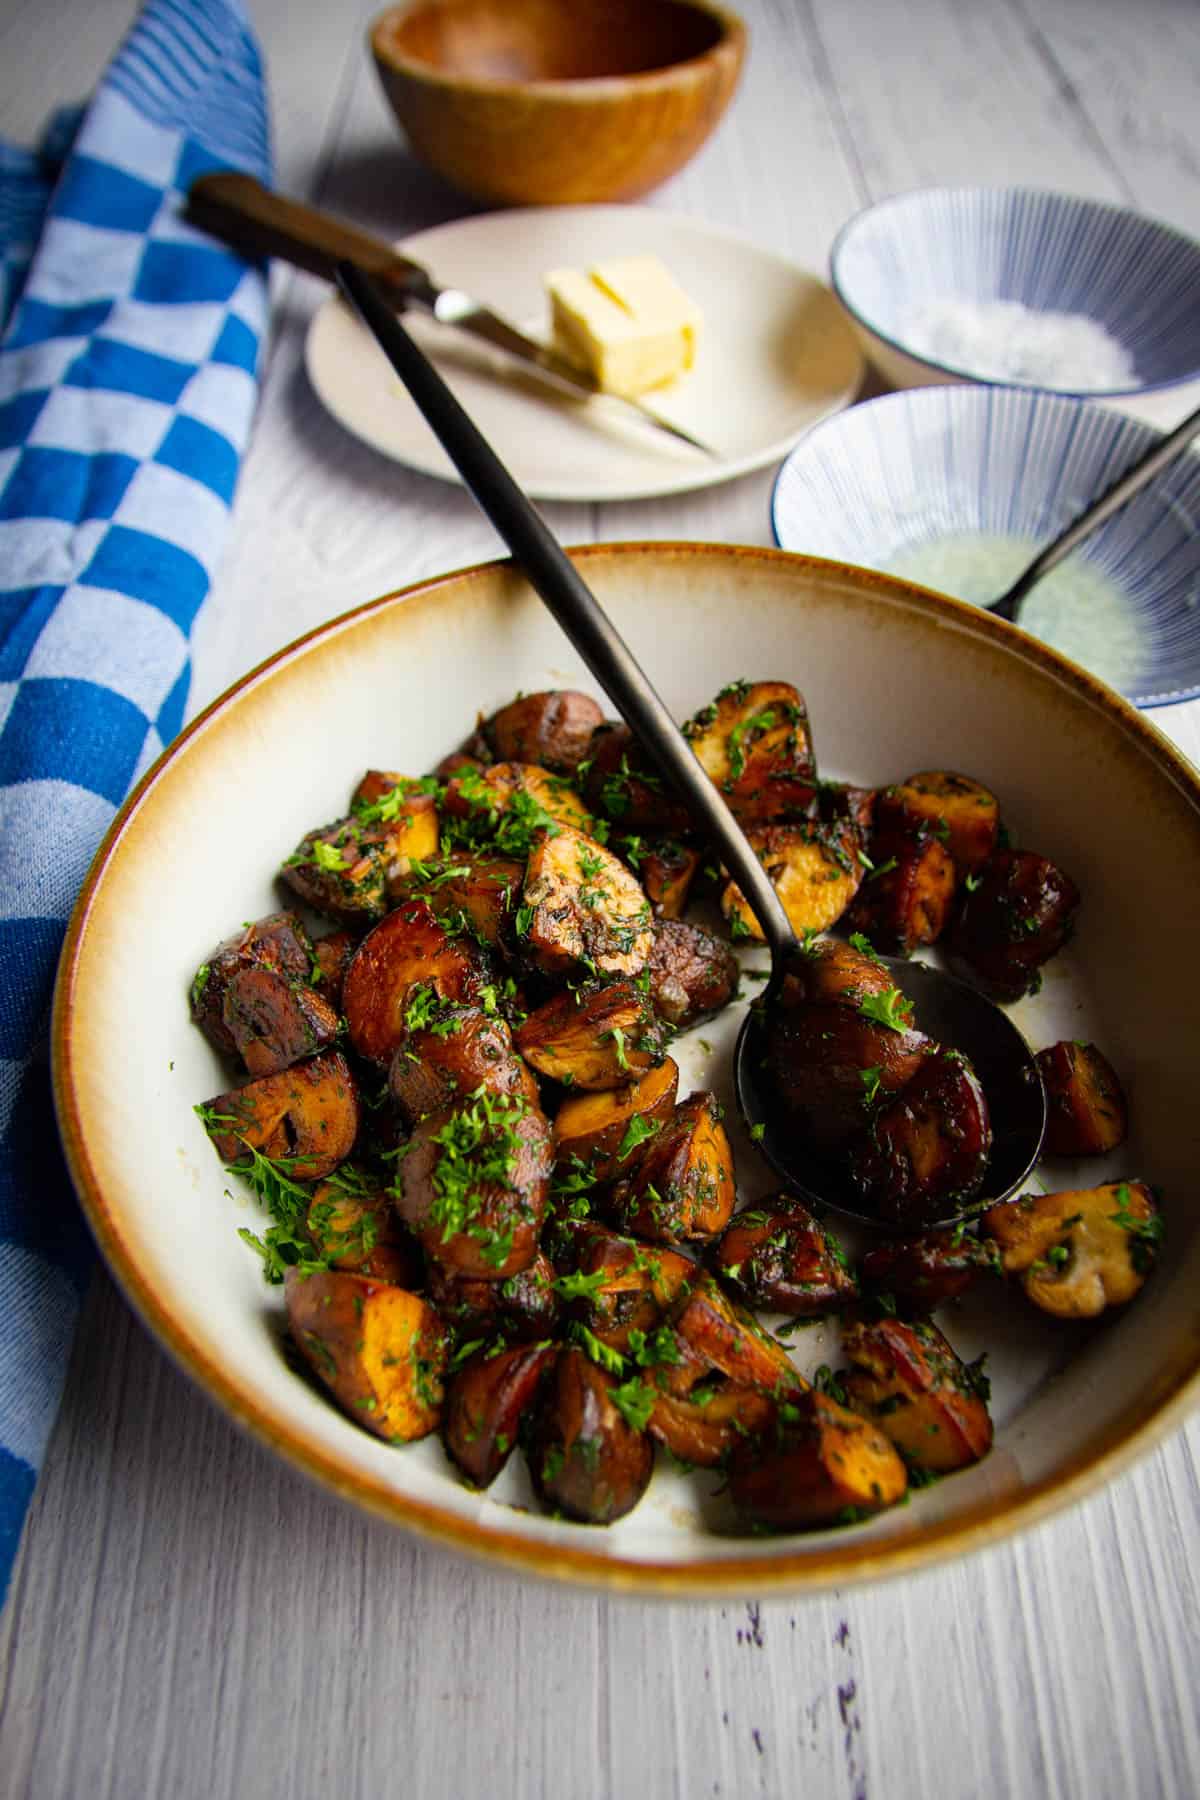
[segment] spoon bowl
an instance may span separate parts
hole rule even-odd
[[[1029,1179],[1040,1154],[1047,1118],[1045,1090],[1032,1048],[1004,1010],[967,983],[924,962],[882,957],[894,983],[914,1005],[916,1019],[930,1038],[962,1051],[974,1066],[987,1100],[994,1134],[984,1186],[966,1205],[936,1220],[921,1220],[907,1227],[866,1212],[835,1163],[797,1142],[796,1129],[771,1093],[764,1071],[767,1062],[766,1023],[771,988],[749,1008],[734,1050],[734,1084],[741,1115],[759,1150],[792,1192],[817,1209],[834,1211],[888,1237],[915,1235],[952,1226],[1013,1195]]]

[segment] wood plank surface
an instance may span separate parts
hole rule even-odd
[[[538,1586],[423,1546],[315,1489],[236,1432],[165,1359],[100,1274],[84,1316],[65,1398],[0,1629],[0,1795],[97,1800],[321,1800],[403,1794],[426,1800],[692,1796],[990,1796],[1185,1797],[1200,1791],[1197,1424],[1100,1494],[1020,1540],[908,1580],[802,1602],[660,1605]],[[852,211],[887,192],[934,181],[1031,182],[1131,202],[1200,234],[1200,10],[1188,0],[855,0],[741,0],[753,37],[747,77],[721,132],[651,203],[740,231],[821,271],[835,230]],[[239,489],[233,543],[197,632],[194,705],[296,633],[374,594],[499,552],[495,537],[461,491],[388,465],[324,415],[302,372],[303,339],[321,285],[277,270],[275,320],[259,418]],[[253,0],[272,79],[280,184],[395,236],[471,210],[404,154],[362,46],[369,4]],[[32,137],[49,106],[83,93],[134,10],[127,0],[15,1],[0,22],[0,131]],[[689,537],[767,543],[770,472],[687,498],[546,511],[562,538]],[[1158,720],[1194,757],[1200,749],[1200,705],[1166,710]]]

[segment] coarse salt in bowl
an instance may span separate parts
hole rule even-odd
[[[900,194],[859,213],[842,228],[831,253],[831,282],[874,363],[894,386],[909,387],[960,380],[1017,385],[1076,395],[1134,395],[1184,382],[1200,375],[1200,245],[1167,225],[1113,204],[1044,191],[1012,188],[940,188]]]
[[[811,429],[783,463],[772,496],[772,523],[776,540],[783,549],[859,564],[982,604],[998,597],[1045,546],[1162,437],[1155,429],[1088,401],[1015,388],[959,385],[921,388],[868,401]],[[1144,707],[1200,696],[1200,455],[1183,453],[1029,592],[1018,613],[1018,623]]]

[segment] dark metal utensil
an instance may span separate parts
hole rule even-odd
[[[749,1126],[765,1125],[762,1146],[789,1186],[814,1202],[880,1226],[856,1210],[827,1178],[804,1148],[790,1140],[788,1121],[771,1113],[758,1080],[764,1053],[762,1012],[776,1001],[789,965],[804,955],[774,887],[718,789],[706,776],[666,707],[592,593],[537,512],[369,278],[350,262],[337,268],[338,281],[458,469],[463,481],[592,673],[686,805],[699,831],[716,848],[763,928],[771,954],[771,976],[761,1000],[748,1012],[735,1050],[734,1073],[739,1106]],[[918,1001],[923,1030],[963,1049],[976,1065],[992,1114],[997,1150],[990,1161],[986,1193],[973,1199],[970,1211],[1015,1192],[1038,1158],[1045,1121],[1044,1091],[1028,1045],[1001,1009],[966,985],[923,965],[889,962],[895,982]]]
[[[986,606],[986,610],[1010,621],[1017,621],[1019,605],[1035,584],[1066,558],[1073,550],[1140,491],[1200,433],[1200,408],[1187,416],[1173,431],[1136,461],[1094,502],[1040,552],[1004,594]]]

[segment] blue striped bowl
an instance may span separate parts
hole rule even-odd
[[[782,464],[772,496],[774,538],[782,548],[884,570],[899,556],[937,538],[972,532],[1029,539],[1030,558],[1162,436],[1155,429],[1089,402],[1018,388],[961,386],[915,389],[864,403],[813,428]],[[1134,611],[1142,647],[1140,665],[1121,690],[1141,707],[1200,697],[1200,457],[1188,451],[1106,523],[1076,553],[1121,589]]]
[[[936,362],[914,349],[909,335],[914,317],[936,301],[1015,301],[1031,309],[1085,315],[1103,326],[1132,359],[1138,379],[1123,386],[1087,389],[1090,396],[1145,393],[1200,376],[1200,245],[1169,226],[1111,204],[1050,192],[1011,188],[938,188],[897,195],[858,214],[843,227],[831,252],[831,281],[873,360],[894,386],[908,387],[951,380],[996,381],[982,370]],[[1041,383],[1048,392],[1081,392],[1066,385]]]

